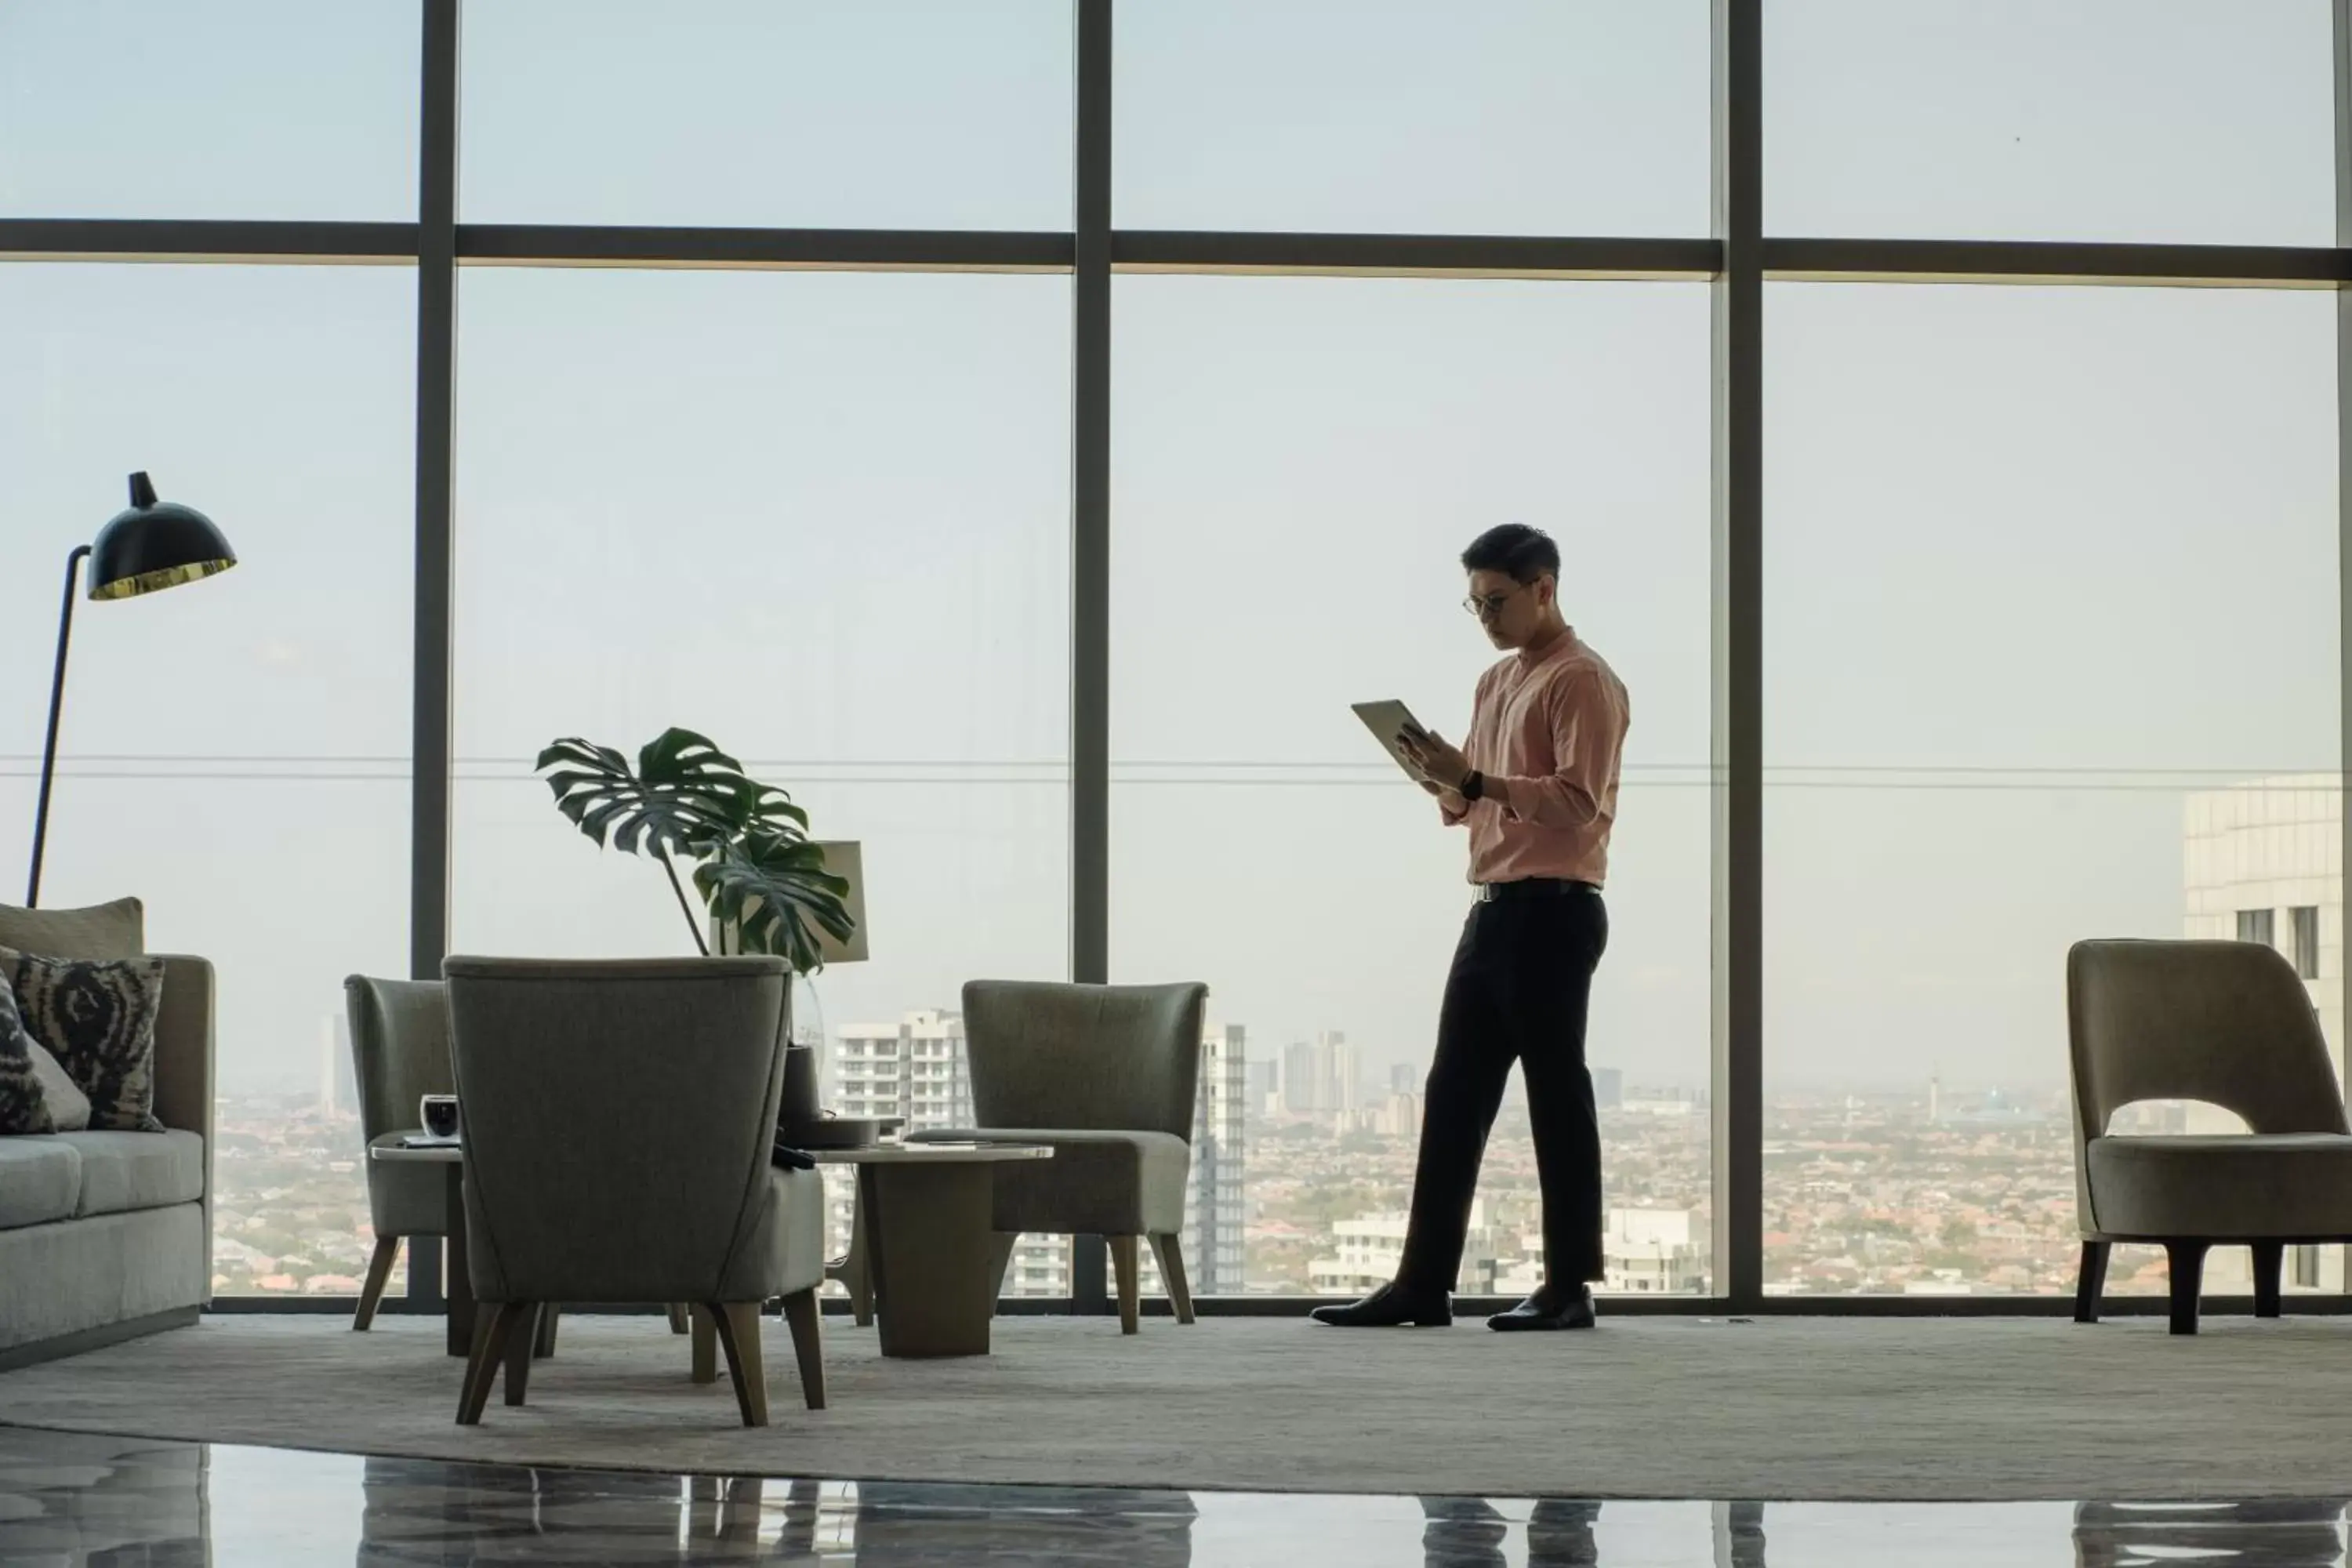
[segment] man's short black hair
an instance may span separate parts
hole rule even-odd
[[[1475,540],[1460,557],[1465,572],[1495,571],[1508,574],[1515,583],[1525,584],[1548,573],[1557,579],[1562,560],[1556,543],[1544,531],[1525,524],[1507,523],[1489,530]]]

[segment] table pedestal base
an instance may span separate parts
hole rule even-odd
[[[989,1354],[994,1306],[996,1236],[992,1226],[993,1171],[990,1163],[867,1163],[858,1167],[866,1259],[874,1292],[880,1351],[887,1357],[929,1357]]]

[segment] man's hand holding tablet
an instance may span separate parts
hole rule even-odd
[[[1448,816],[1461,816],[1468,805],[1456,787],[1468,770],[1466,760],[1440,736],[1422,726],[1402,701],[1388,700],[1351,704],[1352,710],[1405,773],[1426,792],[1438,799]]]

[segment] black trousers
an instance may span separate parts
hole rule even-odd
[[[1598,889],[1578,889],[1557,896],[1502,900],[1473,905],[1454,959],[1444,997],[1435,1057],[1426,1082],[1417,1172],[1399,1283],[1415,1289],[1454,1289],[1483,1154],[1514,1061],[1522,1065],[1541,1187],[1547,1278],[1562,1285],[1602,1279],[1601,1146],[1591,1077],[1584,1053],[1591,981],[1607,942],[1606,909]]]

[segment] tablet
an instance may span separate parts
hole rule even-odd
[[[1418,784],[1425,776],[1400,744],[1404,734],[1425,735],[1427,731],[1410,712],[1405,704],[1396,700],[1351,704],[1351,709],[1406,774]]]

